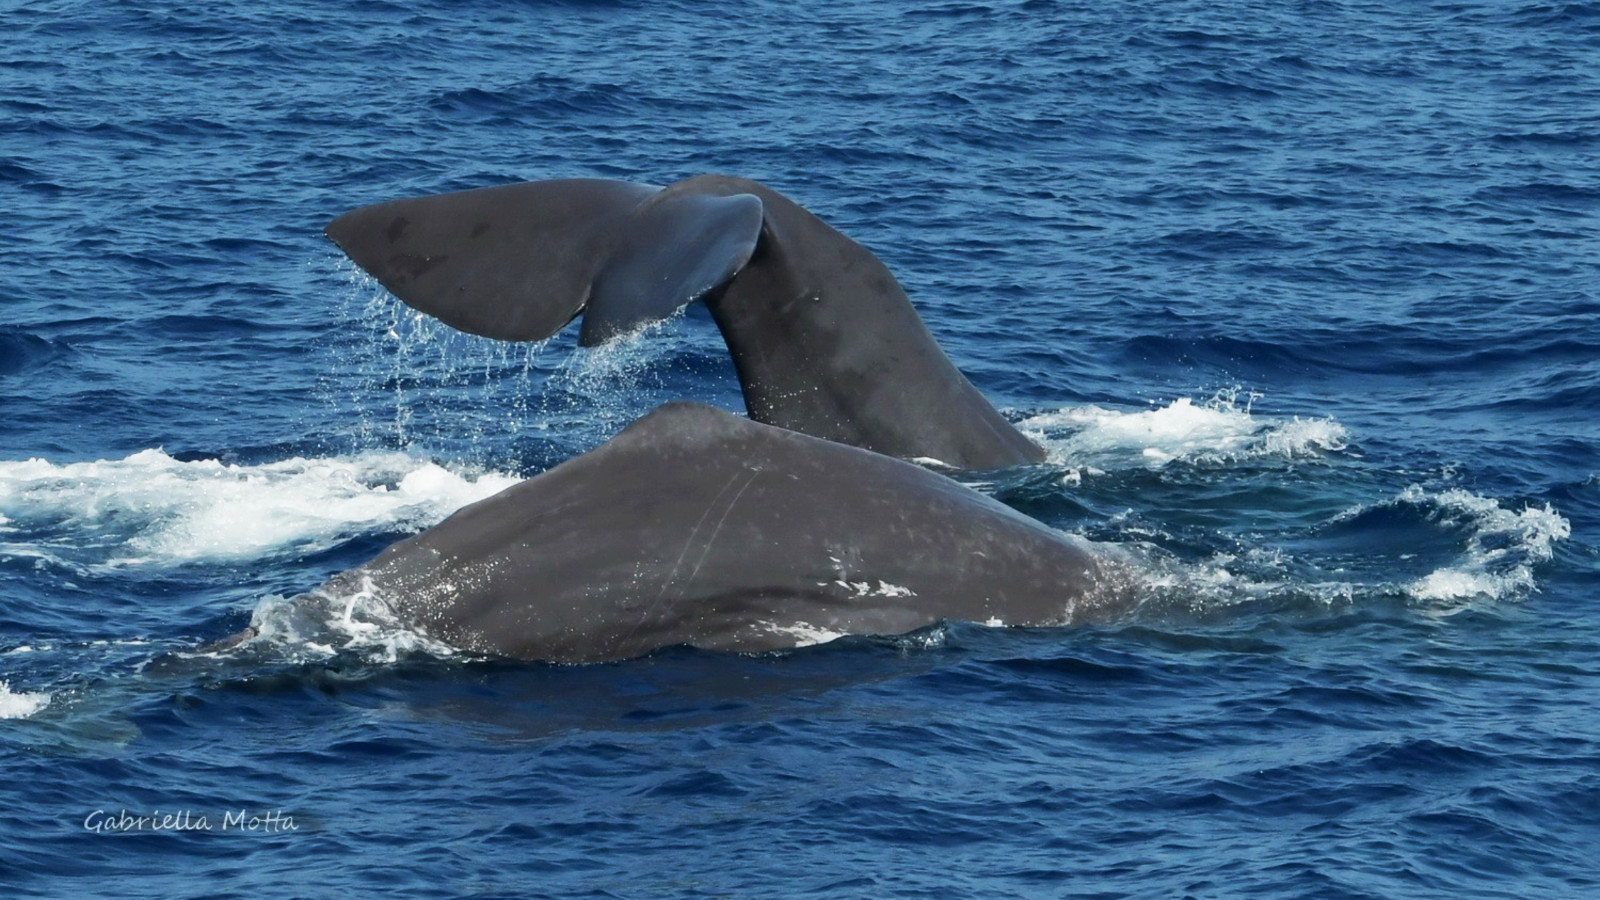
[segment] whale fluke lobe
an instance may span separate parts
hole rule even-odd
[[[610,253],[595,272],[580,332],[580,346],[595,346],[648,322],[667,317],[691,301],[724,284],[746,265],[755,249],[763,221],[763,205],[757,197],[748,194],[718,195],[678,191],[668,188],[638,206],[616,234]]]
[[[377,204],[340,215],[326,228],[329,237],[400,300],[463,331],[504,340],[539,340],[555,333],[582,311],[581,344],[596,345],[703,297],[729,348],[753,420],[903,458],[932,458],[960,468],[995,468],[1041,461],[1044,451],[1009,424],[946,357],[891,274],[878,258],[783,195],[755,181],[722,176],[699,176],[662,188],[597,178],[533,182]]]
[[[604,258],[617,232],[634,209],[658,191],[653,187],[597,178],[524,183],[386,202],[345,213],[328,224],[325,234],[360,266],[403,302],[460,330],[500,340],[540,340],[560,330],[584,308],[598,261]]]

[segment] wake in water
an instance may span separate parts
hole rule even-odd
[[[1552,559],[1554,544],[1571,536],[1571,523],[1548,505],[1509,510],[1497,501],[1456,488],[1430,492],[1414,484],[1392,500],[1347,511],[1330,523],[1330,530],[1362,529],[1371,526],[1382,532],[1388,522],[1409,520],[1412,529],[1428,531],[1447,541],[1444,560],[1426,560],[1435,567],[1425,575],[1403,583],[1406,593],[1417,600],[1447,609],[1467,601],[1524,597],[1535,589],[1534,566]],[[1400,552],[1401,563],[1422,554]]]
[[[1524,600],[1538,589],[1534,569],[1553,558],[1553,545],[1571,536],[1570,522],[1548,506],[1509,510],[1498,501],[1455,488],[1432,492],[1413,485],[1394,500],[1347,510],[1307,535],[1284,534],[1285,543],[1306,545],[1300,553],[1273,546],[1233,547],[1190,562],[1148,543],[1130,547],[1136,579],[1132,590],[1137,599],[1129,618],[1191,616],[1211,619],[1250,607],[1293,616],[1339,614],[1393,601],[1435,615],[1449,615],[1484,604]],[[1371,524],[1373,532],[1350,541],[1350,532]],[[1135,527],[1129,537],[1147,534]],[[1353,556],[1352,544],[1366,550]]]
[[[316,552],[357,534],[416,530],[433,524],[456,509],[508,487],[519,479],[501,473],[453,472],[430,461],[399,452],[367,452],[351,456],[314,459],[297,458],[258,465],[231,465],[214,460],[180,461],[155,448],[119,460],[58,464],[39,459],[0,463],[0,555],[29,558],[65,567],[168,567],[195,564],[227,564],[280,554]]]
[[[1554,545],[1570,536],[1570,522],[1548,505],[1509,508],[1500,501],[1447,485],[1410,484],[1392,498],[1358,504],[1304,525],[1288,485],[1322,481],[1370,481],[1375,473],[1345,468],[1350,433],[1333,418],[1280,418],[1255,414],[1250,403],[1258,397],[1233,389],[1200,403],[1185,397],[1137,412],[1082,405],[1033,415],[1018,426],[1048,449],[1050,463],[1060,469],[1070,496],[1083,492],[1104,503],[1128,506],[1096,530],[1096,537],[1123,546],[1133,575],[1131,617],[1214,616],[1247,607],[1274,609],[1297,615],[1327,614],[1393,599],[1434,613],[1456,611],[1480,603],[1523,599],[1538,589],[1534,570],[1552,558]],[[1232,520],[1283,523],[1239,537],[1205,522],[1218,497],[1229,497]],[[1161,519],[1151,518],[1154,508],[1168,508]],[[1238,481],[1245,469],[1253,473],[1249,482]]]
[[[57,464],[43,459],[0,463],[0,564],[29,563],[32,577],[49,586],[43,601],[82,594],[79,581],[130,574],[168,584],[196,567],[232,567],[312,554],[363,535],[423,530],[465,505],[499,492],[520,480],[511,474],[450,469],[406,453],[391,451],[245,465],[226,464],[216,460],[180,461],[155,448],[117,460]],[[185,652],[195,644],[169,639],[36,641],[0,649],[0,718],[27,718],[60,706],[52,700],[77,696],[76,673],[122,668],[134,673],[162,653]],[[325,658],[343,646],[371,661],[392,661],[412,648],[438,655],[449,651],[403,629],[382,627],[381,610],[354,605],[322,616],[317,628],[299,632],[279,609],[288,603],[271,596],[259,601],[254,617],[265,629],[276,662],[303,662]]]

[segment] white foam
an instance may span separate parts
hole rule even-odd
[[[1298,585],[1274,569],[1275,558],[1264,564],[1257,558],[1265,553],[1253,553],[1250,558],[1242,560],[1232,554],[1218,553],[1207,559],[1185,562],[1147,545],[1122,547],[1130,564],[1125,570],[1133,598],[1140,606],[1184,608],[1197,614],[1271,599],[1293,593],[1326,604],[1348,592],[1348,585]]]
[[[46,693],[12,692],[8,681],[0,680],[0,719],[11,719],[26,718],[48,707],[52,696]]]
[[[347,457],[288,460],[257,465],[231,465],[212,460],[182,462],[152,448],[120,460],[59,464],[40,459],[0,463],[0,513],[10,521],[0,533],[0,554],[58,560],[71,549],[90,552],[94,562],[115,565],[174,565],[199,562],[227,562],[329,546],[350,535],[373,529],[411,530],[429,526],[460,507],[516,484],[516,477],[497,473],[455,473],[427,460],[396,452],[369,452]],[[4,541],[4,536],[35,528],[49,532],[48,539],[37,544]]]
[[[1514,510],[1504,508],[1498,501],[1455,488],[1431,494],[1415,484],[1402,492],[1397,502],[1431,508],[1430,516],[1444,524],[1465,527],[1469,532],[1468,541],[1461,559],[1405,586],[1413,598],[1425,601],[1459,601],[1477,598],[1502,599],[1528,593],[1536,587],[1532,567],[1553,557],[1553,544],[1571,536],[1570,522],[1548,505]]]
[[[1200,405],[1189,398],[1179,398],[1166,405],[1136,412],[1109,409],[1092,405],[1067,408],[1030,417],[1018,426],[1046,447],[1051,461],[1064,466],[1085,467],[1091,475],[1101,469],[1158,468],[1176,460],[1220,462],[1269,457],[1301,458],[1344,449],[1348,438],[1346,430],[1331,418],[1285,419],[1254,415],[1249,408],[1250,396],[1241,404],[1236,392],[1225,392]]]
[[[871,581],[847,581],[842,578],[831,583],[846,590],[852,598],[858,599],[871,597],[888,598],[900,598],[916,596],[915,592],[904,586],[891,584],[879,579],[875,584]]]
[[[949,636],[949,627],[941,623],[931,628],[895,637],[892,642],[902,655],[940,649],[947,644]]]
[[[1428,574],[1409,580],[1342,580],[1346,567],[1331,570],[1326,578],[1306,578],[1305,563],[1288,557],[1280,548],[1247,548],[1237,555],[1219,552],[1206,559],[1185,562],[1151,544],[1118,544],[1113,550],[1124,559],[1133,606],[1154,614],[1167,609],[1203,614],[1258,602],[1291,603],[1300,608],[1342,609],[1370,598],[1405,596],[1431,613],[1452,614],[1474,601],[1515,600],[1537,590],[1536,567],[1554,556],[1554,544],[1571,536],[1570,522],[1548,505],[1511,509],[1496,500],[1459,489],[1432,491],[1414,485],[1377,507],[1412,506],[1431,523],[1459,535],[1462,543]],[[1335,521],[1354,519],[1374,507],[1358,506],[1339,515]],[[1416,558],[1416,553],[1398,553],[1402,559]]]
[[[388,600],[367,581],[357,592],[343,596],[316,591],[290,598],[274,595],[263,598],[252,613],[251,627],[256,634],[240,646],[265,649],[298,662],[327,659],[342,651],[354,653],[369,662],[392,663],[403,657],[424,654],[442,658],[457,654],[456,648],[421,633],[396,617]]]
[[[1498,598],[1518,589],[1532,586],[1531,577],[1523,578],[1468,572],[1445,567],[1407,585],[1407,592],[1416,599],[1428,601],[1447,601],[1469,599],[1476,597]]]
[[[773,633],[794,639],[796,648],[816,645],[830,642],[846,636],[846,633],[804,623],[797,622],[792,624],[784,625],[773,623],[767,623],[763,626]]]

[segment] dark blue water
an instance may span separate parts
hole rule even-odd
[[[781,897],[1590,897],[1600,888],[1600,227],[1600,3],[1072,3],[286,2],[8,2],[0,5],[0,501],[0,886],[6,896]],[[1142,561],[1138,604],[1109,626],[1030,631],[954,623],[910,636],[856,637],[759,658],[674,650],[611,666],[555,667],[466,658],[402,632],[299,632],[281,602],[473,500],[595,445],[659,402],[676,397],[742,408],[716,329],[697,309],[630,346],[580,353],[568,334],[538,346],[494,345],[416,318],[344,263],[319,230],[337,212],[384,199],[535,178],[597,175],[663,184],[701,171],[749,175],[785,191],[885,259],[957,365],[1051,451],[1051,463],[976,485],[1059,529],[1122,545]],[[250,653],[193,653],[254,618],[277,630]]]

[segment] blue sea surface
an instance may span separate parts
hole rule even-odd
[[[0,11],[0,893],[7,897],[1003,897],[1583,898],[1600,896],[1600,2],[1073,2],[1049,0],[646,2],[6,0]],[[910,635],[856,636],[760,657],[672,648],[614,665],[554,666],[470,657],[400,629],[304,627],[285,601],[475,500],[587,450],[670,398],[744,409],[725,346],[700,306],[631,342],[581,351],[571,331],[534,346],[470,338],[406,309],[342,258],[320,231],[336,213],[381,200],[525,180],[585,175],[664,184],[706,171],[755,177],[792,197],[885,260],[956,365],[1051,455],[1046,464],[966,480],[1021,512],[1139,559],[1137,602],[1107,625],[1030,630],[951,622]],[[255,620],[269,637],[239,652],[197,650]]]

